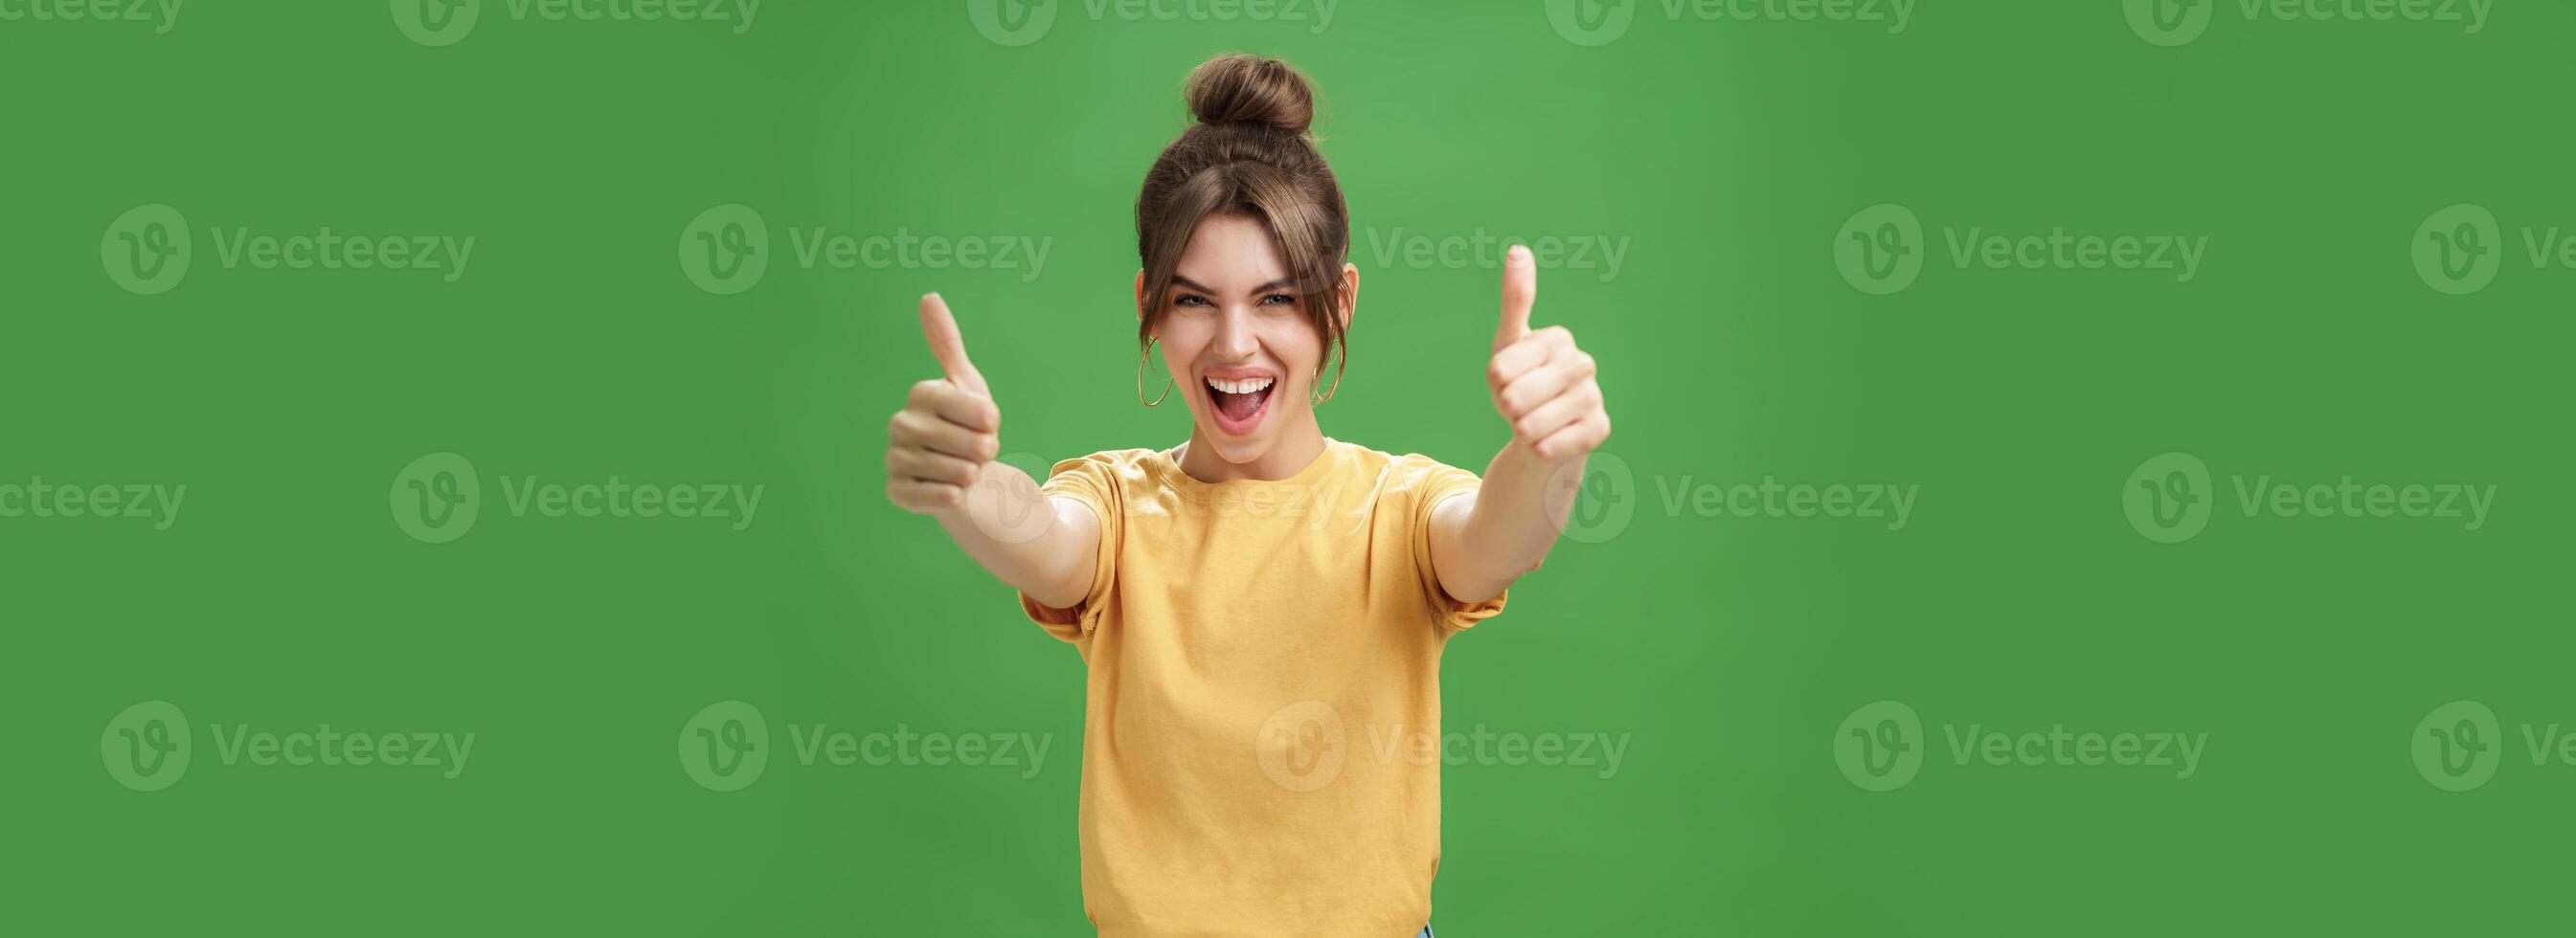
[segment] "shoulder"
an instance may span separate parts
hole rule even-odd
[[[1394,454],[1353,443],[1336,441],[1333,445],[1338,459],[1342,459],[1352,474],[1377,480],[1377,489],[1386,494],[1432,494],[1462,486],[1473,486],[1481,482],[1474,473],[1442,462],[1430,456],[1419,453]]]
[[[1080,472],[1105,475],[1122,475],[1142,472],[1148,460],[1156,455],[1156,451],[1144,448],[1131,448],[1102,451],[1056,462],[1050,469],[1050,475],[1059,475],[1069,472]]]
[[[1131,494],[1159,484],[1152,464],[1157,455],[1153,450],[1137,448],[1103,451],[1055,462],[1041,482],[1041,489],[1051,495],[1072,496],[1105,510],[1135,496]]]

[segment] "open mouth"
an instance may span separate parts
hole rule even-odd
[[[1275,387],[1275,378],[1265,372],[1242,371],[1232,374],[1221,375],[1212,373],[1204,376],[1203,381],[1212,404],[1211,412],[1220,430],[1233,435],[1249,434],[1259,424]]]

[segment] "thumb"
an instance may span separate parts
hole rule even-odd
[[[1502,273],[1500,322],[1494,339],[1494,350],[1498,352],[1518,341],[1529,333],[1529,319],[1537,292],[1534,260],[1527,246],[1513,245],[1507,250]]]
[[[989,397],[989,388],[968,357],[958,328],[953,316],[941,297],[934,292],[923,295],[919,309],[920,324],[926,342],[932,354],[942,368],[946,379],[964,390]]]

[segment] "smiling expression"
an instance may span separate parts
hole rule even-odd
[[[1259,220],[1239,214],[1214,214],[1201,219],[1179,261],[1156,333],[1166,366],[1192,412],[1197,447],[1212,451],[1225,462],[1250,468],[1274,453],[1283,440],[1321,439],[1314,422],[1312,397],[1326,342],[1310,318],[1304,296],[1269,231]],[[1356,297],[1356,270],[1345,264],[1346,295]],[[1293,472],[1304,463],[1269,468]]]

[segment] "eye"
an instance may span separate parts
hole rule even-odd
[[[1184,307],[1206,307],[1211,305],[1206,298],[1195,294],[1185,294],[1177,294],[1173,301],[1174,305]]]
[[[1277,305],[1282,306],[1294,306],[1298,300],[1295,296],[1283,293],[1275,293],[1265,297],[1260,301],[1260,305],[1267,306]]]

